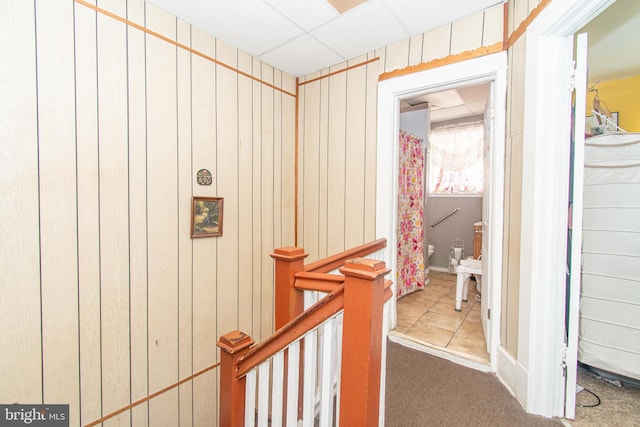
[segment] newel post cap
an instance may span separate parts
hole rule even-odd
[[[365,258],[355,258],[346,261],[344,267],[340,267],[339,271],[346,276],[356,277],[370,280],[374,280],[389,273],[391,270],[387,268],[384,261]]]
[[[305,253],[303,248],[293,247],[283,247],[274,249],[274,253],[270,255],[273,259],[280,260],[293,261],[306,258],[309,255]]]
[[[248,335],[238,330],[236,330],[223,335],[222,335],[217,342],[217,346],[226,351],[227,353],[232,354],[236,353],[251,346],[255,341]]]

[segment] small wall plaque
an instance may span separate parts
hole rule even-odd
[[[197,183],[200,185],[211,185],[212,183],[212,175],[210,171],[206,169],[200,169],[197,173]]]

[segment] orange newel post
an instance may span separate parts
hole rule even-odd
[[[384,276],[390,271],[382,261],[361,258],[357,258],[346,262],[340,272],[345,275],[341,389],[340,425],[349,426],[377,426],[379,419],[383,313],[384,297]]]
[[[236,373],[238,360],[246,353],[254,341],[250,336],[238,330],[222,335],[216,345],[221,349],[220,364],[220,369],[219,426],[240,427],[244,426],[245,398],[246,377],[237,379]]]
[[[295,281],[295,274],[304,270],[304,259],[309,255],[304,253],[304,249],[295,247],[276,248],[271,256],[275,261],[275,325],[276,331],[298,315],[304,311],[304,304],[303,293],[294,287]]]

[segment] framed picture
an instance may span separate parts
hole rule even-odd
[[[192,204],[191,227],[191,237],[193,238],[221,236],[223,228],[223,198],[215,197],[193,197]]]

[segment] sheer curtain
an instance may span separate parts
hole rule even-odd
[[[453,126],[432,129],[429,138],[429,193],[464,193],[481,194],[483,190],[483,144],[484,130],[483,121]]]
[[[424,287],[425,281],[424,248],[423,244],[424,230],[423,218],[424,194],[424,157],[421,139],[401,131],[399,137],[399,172],[397,246],[397,298]]]

